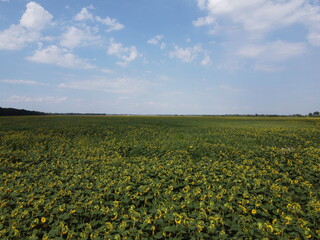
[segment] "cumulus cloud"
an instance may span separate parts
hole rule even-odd
[[[216,24],[213,20],[209,19],[215,18],[217,22],[223,25],[221,29],[232,29],[233,27],[245,31],[253,36],[263,36],[268,33],[278,29],[287,27],[294,24],[303,24],[310,32],[308,39],[311,44],[318,46],[319,41],[317,37],[320,33],[320,29],[316,27],[320,25],[320,10],[317,4],[312,1],[300,0],[253,0],[243,1],[221,0],[197,0],[199,8],[208,12],[208,16],[199,19],[193,22],[195,26],[206,24]]]
[[[209,53],[205,53],[204,56],[203,60],[201,61],[201,65],[206,66],[210,65],[211,63],[211,59],[209,55],[207,54]]]
[[[79,21],[95,21],[106,26],[107,26],[107,32],[118,31],[123,29],[124,27],[125,26],[117,21],[119,20],[108,17],[102,18],[98,16],[94,16],[88,9],[88,8],[82,8],[82,9],[74,18],[74,20]],[[91,6],[90,6],[89,8],[94,8]]]
[[[162,50],[166,48],[166,44],[161,40],[165,37],[162,35],[156,35],[156,36],[148,40],[147,43],[151,45],[159,46]]]
[[[207,0],[197,0],[198,6],[200,9],[204,10],[205,9],[207,4]]]
[[[117,64],[121,66],[125,66],[139,57],[140,54],[135,46],[127,47],[125,47],[120,43],[115,42],[113,38],[112,39],[111,37],[109,46],[107,50],[108,55],[112,55],[116,56],[122,60],[121,62],[117,62]]]
[[[311,44],[315,46],[320,46],[320,30],[318,31],[314,31],[309,33],[308,38],[308,39],[310,43]]]
[[[198,27],[203,26],[209,25],[214,23],[215,21],[213,17],[211,16],[207,16],[205,17],[201,17],[196,20],[192,22],[194,26]]]
[[[119,23],[117,20],[109,17],[105,17],[104,19],[98,16],[95,19],[100,23],[107,26],[108,27],[107,32],[116,31],[120,30],[124,28],[124,25]]]
[[[34,2],[29,2],[26,6],[27,8],[20,20],[19,24],[12,25],[7,29],[1,32],[0,33],[0,49],[11,50],[17,50],[23,48],[27,43],[31,43],[40,40],[41,36],[41,31],[48,25],[49,25],[52,19],[52,15],[48,12],[40,5]]]
[[[28,60],[33,61],[39,63],[51,64],[56,65],[61,67],[72,68],[76,68],[91,69],[96,68],[84,60],[64,49],[58,47],[54,45],[52,45],[48,47],[43,49],[41,48],[35,51],[34,55],[32,56],[27,57]]]
[[[196,0],[200,9],[207,13],[203,16],[192,22],[195,27],[208,26],[213,30],[208,33],[223,37],[224,42],[221,46],[227,49],[223,62],[218,66],[233,66],[233,69],[249,69],[257,71],[270,72],[277,72],[286,70],[285,61],[306,54],[310,46],[320,47],[320,9],[317,1],[309,0],[251,0],[243,1],[221,0]],[[295,36],[285,33],[291,30],[299,25],[299,33]],[[280,67],[274,67],[281,62],[284,65]],[[299,36],[298,42],[296,36]]]
[[[89,20],[93,21],[94,19],[93,15],[91,14],[87,8],[82,8],[82,10],[73,18],[77,21],[84,21]]]
[[[9,29],[7,29],[2,32],[0,32],[0,49],[11,50],[18,50],[23,48],[28,43],[34,42],[40,39],[40,33],[38,32],[33,31],[29,31],[23,27],[19,25],[11,25]]]
[[[67,30],[61,37],[60,44],[65,47],[72,48],[74,48],[82,45],[86,45],[93,44],[99,42],[100,38],[101,37],[93,34],[95,33],[92,33],[90,28],[82,29],[73,26],[69,26]]]
[[[29,2],[26,7],[27,7],[26,11],[25,11],[20,20],[20,25],[25,28],[29,30],[35,31],[39,31],[43,30],[46,26],[46,25],[50,23],[52,18],[52,15],[48,12],[41,6],[38,4],[34,2]]]
[[[293,43],[282,41],[274,41],[276,42],[271,42],[264,44],[249,45],[245,46],[238,50],[237,54],[242,57],[262,60],[273,61],[279,61],[286,60],[290,58],[298,56],[306,52],[306,47],[304,43]]]
[[[178,46],[175,46],[174,51],[170,51],[169,56],[172,58],[177,58],[181,60],[183,62],[188,62],[188,63],[192,62],[197,58],[198,54],[202,52],[203,50],[201,46],[200,45],[196,45],[192,47],[190,47],[182,48]]]
[[[159,43],[163,38],[165,36],[161,35],[156,35],[156,36],[150,39],[149,39],[147,43],[152,45],[156,45],[159,44]]]

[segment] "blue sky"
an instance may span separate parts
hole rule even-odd
[[[320,0],[248,0],[244,1],[224,0],[110,0],[91,1],[83,0],[28,1],[24,0],[0,0],[0,106],[20,108],[49,112],[67,112],[125,114],[291,114],[299,113],[304,114],[320,110]]]

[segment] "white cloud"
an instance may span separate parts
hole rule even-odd
[[[197,0],[198,6],[200,9],[204,10],[205,9],[207,4],[207,0]]]
[[[150,84],[144,80],[140,80],[131,78],[120,78],[114,79],[100,78],[96,78],[98,79],[93,79],[82,81],[75,81],[66,83],[62,83],[57,86],[63,88],[68,88],[81,90],[94,91],[99,91],[112,93],[123,94],[133,94],[141,92]]]
[[[23,48],[28,43],[36,42],[41,39],[41,32],[46,26],[50,24],[52,17],[52,15],[48,12],[40,5],[34,2],[31,2],[26,5],[27,8],[20,20],[20,24],[12,25],[7,29],[1,32],[0,33],[0,49],[11,50],[17,50]]]
[[[203,26],[209,25],[214,23],[215,21],[213,17],[211,16],[207,16],[205,17],[201,17],[196,20],[192,22],[194,26],[198,27]]]
[[[85,21],[89,20],[92,21],[96,21],[108,27],[107,32],[118,31],[124,28],[124,27],[125,26],[117,21],[119,20],[108,17],[102,18],[98,16],[94,16],[91,12],[89,12],[88,8],[82,8],[82,9],[74,18],[74,20],[79,21]],[[89,8],[93,8],[91,5]]]
[[[166,43],[162,42],[160,44],[160,49],[162,50],[166,48]]]
[[[252,17],[249,18],[243,14],[243,15],[236,19],[242,22],[245,29],[249,31],[269,31],[280,27],[284,27],[302,21],[305,14],[303,7],[304,0],[293,0],[289,1],[284,1],[276,3],[269,1],[262,4],[250,5],[248,9],[250,13],[253,13]]]
[[[240,56],[245,58],[249,58],[262,60],[273,61],[280,61],[290,59],[290,58],[299,56],[306,52],[306,47],[304,43],[292,43],[281,41],[274,41],[276,42],[265,43],[267,44],[253,45],[248,45],[241,48],[237,53]]]
[[[156,35],[156,36],[148,40],[147,43],[151,45],[159,46],[162,50],[166,48],[166,44],[165,43],[161,41],[164,37],[163,35]]]
[[[170,52],[169,55],[172,58],[177,58],[181,60],[183,62],[188,62],[188,63],[192,62],[197,58],[198,54],[202,52],[203,51],[200,45],[196,45],[192,47],[190,47],[182,48],[176,45],[174,51]]]
[[[91,69],[95,68],[95,67],[91,65],[84,60],[64,49],[62,49],[54,45],[52,45],[48,47],[43,49],[41,48],[35,51],[34,55],[26,58],[28,59],[28,60],[40,63],[51,64],[56,65],[61,67],[72,68],[78,68]]]
[[[56,104],[64,102],[69,98],[65,97],[55,97],[51,96],[41,97],[30,97],[26,96],[12,95],[14,96],[10,96],[7,100],[8,102],[12,102],[16,103],[21,102],[28,102],[26,103],[35,102],[39,102],[52,103]]]
[[[228,30],[234,28],[245,31],[253,36],[264,36],[266,33],[295,24],[301,24],[305,25],[307,29],[312,30],[315,26],[319,26],[320,22],[320,11],[318,4],[314,4],[313,1],[299,0],[248,0],[244,1],[222,0],[198,0],[198,5],[200,9],[208,11],[208,16],[203,18],[197,22],[200,26],[203,23],[208,23],[205,19],[215,18],[217,22],[224,25],[220,28]],[[309,39],[310,43],[315,45],[313,36],[316,36],[320,31],[320,30],[314,33],[309,35]],[[209,24],[215,24],[214,21]]]
[[[160,40],[162,40],[164,36],[162,35],[156,35],[156,36],[150,39],[149,39],[147,43],[152,45],[156,45],[159,44]]]
[[[11,84],[29,85],[32,86],[48,86],[48,84],[43,83],[35,81],[29,80],[23,80],[7,79],[3,79],[5,80],[0,80],[0,82]]]
[[[18,50],[23,48],[28,43],[34,42],[40,39],[40,33],[38,32],[33,31],[29,31],[21,26],[19,25],[11,25],[9,29],[7,29],[2,32],[0,32],[0,49],[11,50]]]
[[[112,55],[116,56],[122,60],[121,62],[117,62],[117,64],[121,66],[125,66],[129,63],[133,61],[137,58],[138,58],[140,54],[135,46],[127,47],[123,47],[121,43],[119,43],[115,42],[113,38],[110,39],[110,44],[107,50],[108,55]]]
[[[105,17],[103,20],[101,17],[97,16],[96,19],[99,23],[106,25],[108,27],[107,32],[116,31],[120,30],[124,28],[124,25],[119,23],[117,20],[109,17]]]
[[[213,30],[208,33],[219,35],[224,39],[223,45],[227,50],[226,54],[222,63],[217,66],[221,69],[227,68],[235,70],[244,69],[267,72],[277,72],[285,70],[285,65],[280,67],[275,67],[280,61],[284,61],[306,54],[308,46],[320,46],[320,9],[317,0],[250,0],[242,1],[224,0],[196,0],[200,9],[206,11],[207,14],[192,23],[195,27],[207,25]],[[298,26],[296,35],[287,34],[286,29],[290,32]],[[304,41],[300,39],[304,37]]]
[[[31,31],[40,31],[44,29],[51,21],[52,17],[52,15],[48,12],[41,6],[38,4],[34,2],[29,2],[26,7],[27,7],[26,11],[25,12],[20,20],[20,25]]]
[[[314,32],[310,32],[308,36],[308,39],[310,43],[311,44],[315,46],[320,46],[320,31],[316,32],[318,31],[312,31]]]
[[[202,61],[201,60],[201,65],[206,66],[210,65],[211,63],[211,58],[210,57],[206,52]]]
[[[82,8],[82,10],[73,18],[77,21],[84,21],[89,20],[93,21],[94,19],[93,15],[89,12],[87,8]]]
[[[238,55],[249,58],[253,58],[257,57],[266,51],[266,46],[260,45],[248,45],[243,47],[238,51]]]
[[[90,30],[90,28],[87,28],[84,30],[78,28],[73,26],[70,27],[68,27],[67,32],[64,33],[61,37],[60,43],[62,46],[70,48],[74,48],[81,45],[85,45],[94,44],[100,41],[100,36],[95,36]]]
[[[239,11],[249,9],[255,8],[259,6],[265,2],[264,0],[255,0],[239,1],[235,2],[230,0],[207,0],[205,4],[202,5],[206,7],[214,13],[217,14],[221,14]]]

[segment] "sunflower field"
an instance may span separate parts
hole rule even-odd
[[[0,239],[96,239],[302,239],[320,239],[320,118],[266,117],[224,117],[104,116],[34,116],[30,117],[0,117]]]

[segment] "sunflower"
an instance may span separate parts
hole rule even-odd
[[[272,233],[274,230],[274,229],[272,225],[268,224],[266,224],[267,229],[269,229]]]
[[[177,224],[181,224],[182,218],[183,217],[177,214],[175,217],[175,223]]]
[[[106,228],[105,226],[106,231],[106,235],[107,234],[114,229],[114,228],[111,222],[106,222]]]

